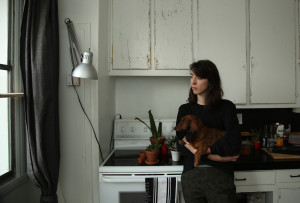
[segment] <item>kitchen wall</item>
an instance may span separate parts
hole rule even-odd
[[[186,103],[188,96],[189,86],[189,77],[120,77],[116,79],[116,112],[121,114],[123,118],[133,118],[137,116],[140,117],[148,118],[147,111],[151,109],[156,118],[176,118],[178,109],[181,104]],[[237,105],[238,110],[237,111],[243,115],[243,123],[241,126],[241,131],[248,131],[252,128],[262,129],[265,124],[271,125],[270,124],[278,122],[286,125],[291,124],[292,128],[292,131],[300,131],[300,113],[294,113],[290,108],[250,109],[239,108]]]
[[[180,105],[186,102],[190,85],[189,82],[189,77],[116,77],[116,112],[121,114],[123,118],[133,118],[135,117],[148,118],[148,110],[152,110],[152,112],[155,118],[176,118],[177,112]]]
[[[61,156],[59,180],[59,189],[57,193],[61,203],[66,203],[99,202],[99,185],[98,176],[99,158],[99,149],[90,125],[83,113],[78,102],[75,92],[72,87],[66,85],[66,76],[71,69],[71,64],[68,46],[67,30],[63,20],[68,17],[73,21],[78,39],[83,50],[90,48],[94,55],[93,64],[98,71],[99,79],[95,81],[81,79],[81,84],[77,88],[84,107],[93,124],[96,134],[99,139],[104,158],[108,155],[108,145],[112,129],[112,120],[115,113],[115,85],[114,78],[108,77],[108,0],[89,0],[85,1],[73,0],[59,0],[60,46],[60,102],[60,126]],[[80,25],[88,29],[84,30],[85,36],[81,35]],[[80,39],[84,36],[84,40]]]
[[[111,134],[113,117],[116,113],[120,113],[123,118],[132,118],[136,117],[147,118],[147,113],[150,108],[156,118],[176,118],[178,107],[187,101],[189,88],[189,77],[108,77],[108,0],[59,0],[60,44],[60,90],[59,94],[60,116],[60,133],[61,155],[58,197],[60,203],[66,203],[99,202],[99,189],[98,174],[99,156],[98,147],[93,136],[90,125],[82,112],[75,93],[72,87],[66,85],[66,76],[71,69],[70,55],[69,55],[67,34],[64,19],[69,17],[75,25],[87,23],[90,28],[90,33],[87,37],[89,41],[88,45],[94,54],[93,63],[99,74],[99,81],[81,80],[81,85],[77,87],[85,109],[90,117],[100,141],[104,157],[108,154],[109,141]],[[300,121],[300,114],[295,114],[289,109],[238,109],[243,115],[244,125],[240,126],[243,130],[247,130],[251,127],[259,127],[272,122],[287,122],[292,124],[293,129],[299,131]],[[25,183],[22,187],[7,195],[12,203],[18,195],[32,195],[31,200],[38,200],[39,193],[34,189],[29,192],[25,189],[34,187],[29,183]]]
[[[77,88],[81,101],[92,123],[100,142],[104,158],[108,155],[109,149],[109,143],[112,130],[112,121],[115,114],[115,79],[108,76],[108,0],[88,0],[84,1],[76,0],[58,0],[59,14],[60,61],[59,95],[60,127],[60,148],[61,152],[59,181],[57,193],[59,203],[73,203],[92,202],[99,203],[99,192],[98,169],[100,161],[99,158],[99,149],[90,125],[79,105],[74,89],[66,84],[66,77],[72,68],[70,57],[66,26],[64,22],[65,18],[69,18],[73,21],[77,37],[80,45],[83,51],[90,48],[94,55],[93,64],[97,69],[99,77],[98,81],[82,80]],[[0,202],[5,202],[9,203],[22,202],[39,203],[40,190],[29,180],[0,198]]]

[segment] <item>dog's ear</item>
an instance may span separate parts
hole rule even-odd
[[[189,129],[191,133],[194,133],[198,131],[198,128],[197,124],[196,119],[189,119],[188,124],[189,122]]]
[[[199,119],[197,119],[197,125],[199,129],[203,127],[203,124],[201,120]]]

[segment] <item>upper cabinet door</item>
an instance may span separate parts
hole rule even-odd
[[[112,28],[111,33],[112,38],[111,51],[112,60],[111,62],[113,70],[120,69],[151,69],[151,40],[150,17],[151,0],[132,0],[128,1],[122,0],[111,0],[112,5],[111,24]]]
[[[202,0],[198,2],[198,50],[196,60],[203,59],[208,59],[215,63],[218,68],[222,82],[222,86],[224,91],[224,98],[230,99],[232,101],[237,104],[244,104],[247,102],[246,79],[247,74],[246,63],[246,0],[229,0],[231,1],[223,0]]]
[[[155,0],[154,17],[154,63],[155,69],[189,69],[189,65],[193,62],[193,5],[193,0],[188,0],[184,1],[178,0]]]
[[[250,83],[250,99],[251,103],[267,103],[295,103],[296,98],[295,94],[296,82],[295,84],[296,72],[296,29],[295,0],[250,0]]]

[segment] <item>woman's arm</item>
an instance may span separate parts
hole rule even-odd
[[[214,154],[210,154],[206,157],[209,159],[213,161],[220,162],[233,162],[237,161],[237,160],[239,157],[239,155],[230,156],[222,157],[218,155]]]

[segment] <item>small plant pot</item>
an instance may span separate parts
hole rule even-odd
[[[146,159],[146,155],[145,152],[140,152],[139,154],[141,159],[142,158],[144,161]]]
[[[241,152],[239,152],[243,155],[248,155],[250,152],[250,148],[252,147],[248,146],[241,146]]]
[[[164,143],[161,148],[161,153],[163,156],[168,155],[168,149],[166,145]]]
[[[172,161],[179,161],[180,157],[180,152],[179,151],[171,150],[171,153]]]
[[[147,162],[152,163],[156,162],[158,160],[157,156],[158,158],[159,150],[153,151],[147,151],[146,149],[145,154],[146,152]]]
[[[261,143],[257,141],[255,142],[254,143],[254,148],[257,149],[261,148]]]
[[[150,142],[151,144],[155,144],[157,141],[158,139],[160,143],[160,144],[164,144],[165,140],[165,137],[162,137],[155,139],[151,137],[150,138]]]
[[[143,164],[145,160],[146,159],[144,159],[140,157],[138,157],[137,160],[138,160],[138,164]]]

